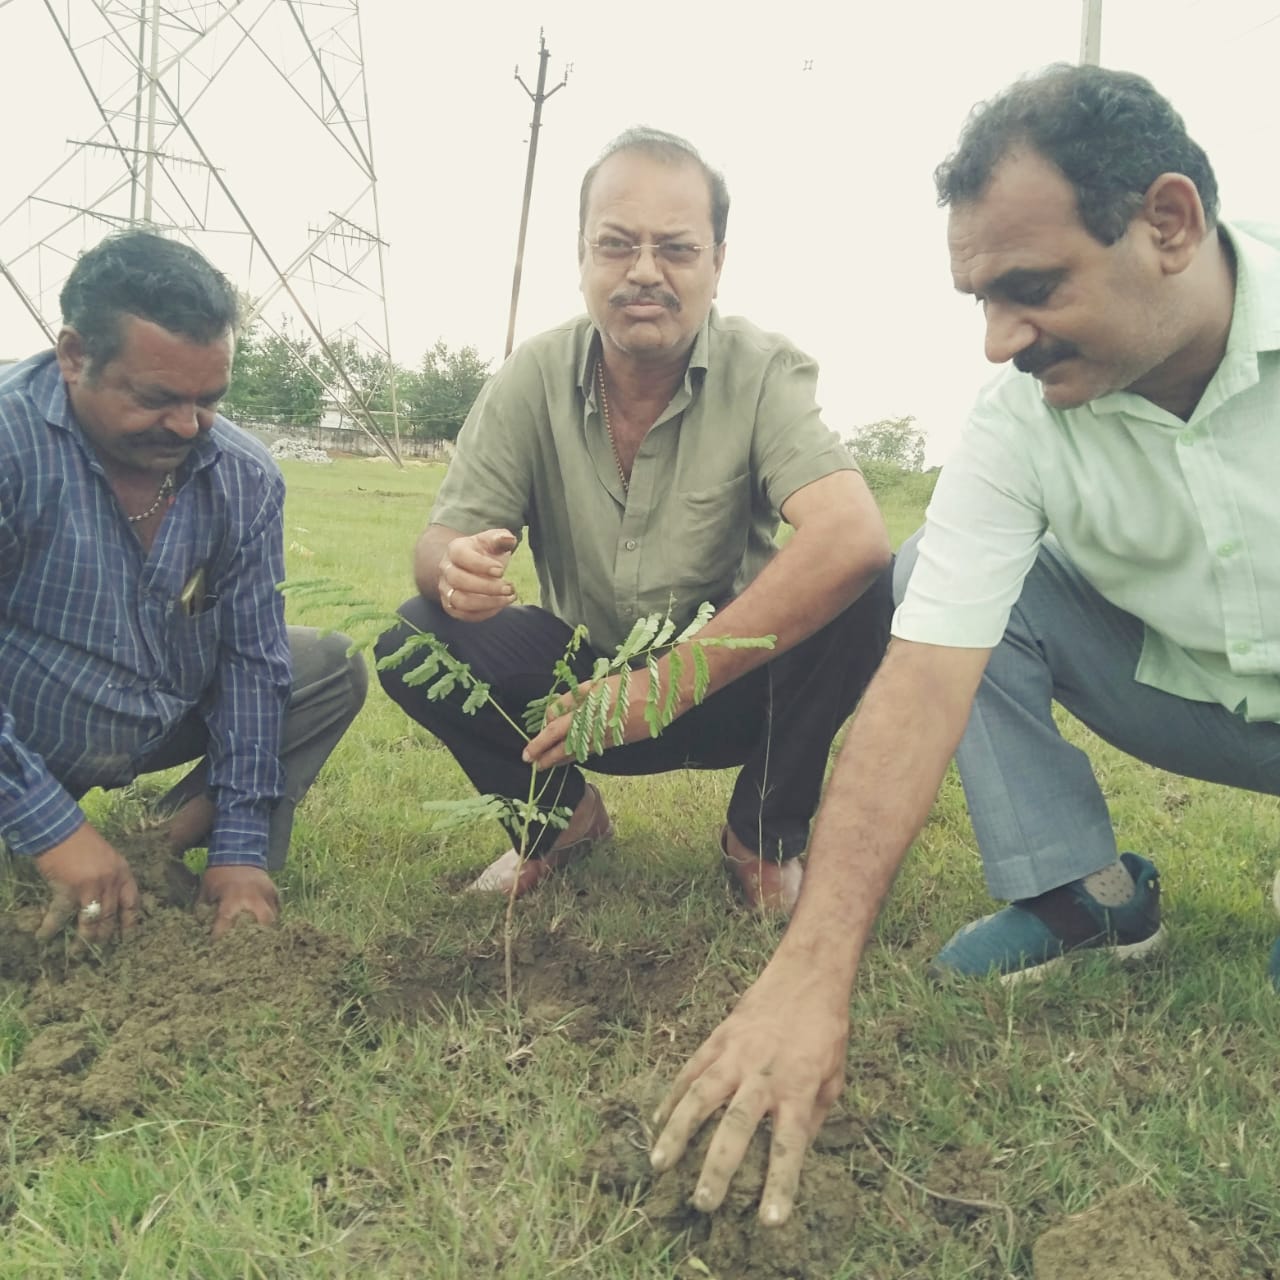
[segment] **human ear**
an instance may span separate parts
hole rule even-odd
[[[1170,172],[1161,175],[1147,188],[1140,217],[1160,257],[1161,267],[1166,274],[1178,274],[1188,267],[1208,234],[1207,219],[1195,184],[1185,175]]]
[[[55,350],[57,359],[64,381],[73,385],[85,378],[88,364],[88,359],[82,337],[76,329],[70,326],[64,326],[58,334]]]

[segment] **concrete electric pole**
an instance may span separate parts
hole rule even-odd
[[[1080,62],[1085,65],[1099,65],[1100,59],[1102,0],[1082,0],[1082,20]]]
[[[532,100],[534,107],[530,130],[530,138],[509,316],[504,357],[509,356],[513,348],[516,317],[522,270],[522,265],[536,158],[542,106],[545,101],[567,83],[568,67],[561,81],[548,92],[544,92],[547,65],[550,55],[545,43],[544,34],[540,28],[539,70],[536,91],[530,91],[520,76],[517,65],[514,77]]]

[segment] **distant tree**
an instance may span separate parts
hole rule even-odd
[[[905,471],[918,472],[923,469],[925,440],[922,430],[916,426],[914,417],[909,415],[901,418],[884,419],[859,427],[846,442],[846,446],[861,466],[869,463],[887,464]]]
[[[407,376],[404,383],[405,408],[412,434],[421,439],[454,440],[489,374],[490,361],[481,359],[474,345],[451,350],[441,338],[424,356],[419,370]]]
[[[221,410],[234,421],[289,426],[310,426],[319,423],[323,396],[322,387],[315,374],[324,369],[324,362],[314,350],[310,337],[293,333],[286,327],[279,332],[268,331],[261,324],[252,324],[237,336],[231,384]]]

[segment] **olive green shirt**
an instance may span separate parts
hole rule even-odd
[[[527,532],[545,607],[570,625],[586,624],[594,647],[611,652],[626,636],[638,616],[669,611],[682,626],[704,600],[721,607],[744,589],[774,554],[781,507],[794,492],[827,475],[857,468],[836,434],[823,424],[815,397],[818,366],[784,338],[713,310],[694,343],[684,380],[641,444],[626,492],[598,403],[595,376],[601,343],[589,317],[580,317],[523,343],[484,386],[457,440],[457,449],[430,519],[467,535],[494,527]]]
[[[957,452],[944,468],[930,505],[916,569],[892,627],[895,636],[935,645],[985,648],[997,644],[1043,538],[1052,535],[1078,570],[1107,600],[1145,623],[1145,637],[1134,680],[1190,700],[1218,703],[1250,721],[1280,721],[1280,228],[1238,225],[1221,228],[1235,250],[1238,280],[1225,356],[1187,422],[1131,392],[1110,393],[1076,409],[1056,410],[1045,404],[1034,378],[1009,369],[980,396]]]

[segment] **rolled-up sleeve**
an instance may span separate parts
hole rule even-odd
[[[996,408],[980,406],[974,412],[955,455],[943,468],[926,514],[925,528],[904,600],[895,613],[891,634],[904,640],[960,648],[991,648],[1000,642],[1026,576],[1034,562],[1047,527],[1043,501],[1027,435]]]

